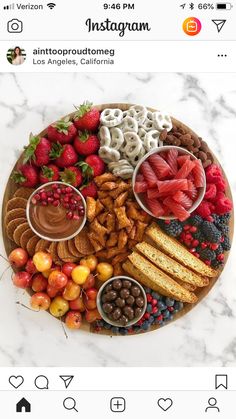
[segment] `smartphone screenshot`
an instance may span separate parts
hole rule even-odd
[[[5,419],[37,419],[54,415],[60,419],[75,418],[191,418],[195,419],[212,418],[233,419],[236,388],[236,252],[234,239],[234,196],[236,189],[235,161],[236,153],[236,5],[234,0],[209,2],[174,0],[157,1],[125,0],[16,1],[0,0],[0,191],[1,225],[0,258],[0,415]]]

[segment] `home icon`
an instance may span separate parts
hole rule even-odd
[[[22,398],[16,405],[16,412],[31,412],[31,404],[24,398]]]

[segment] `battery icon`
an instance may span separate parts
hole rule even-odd
[[[231,3],[217,3],[216,5],[216,9],[221,10],[231,10],[233,6]]]

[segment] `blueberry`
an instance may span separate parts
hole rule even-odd
[[[155,299],[159,300],[161,298],[159,294],[155,292],[152,292],[152,297]]]
[[[159,301],[158,304],[158,308],[162,311],[166,310],[167,306],[161,301]]]
[[[151,289],[147,287],[145,287],[145,291],[148,295],[149,294],[151,293]]]
[[[138,326],[133,326],[133,329],[135,333],[139,332],[140,331],[140,327]]]
[[[128,334],[128,330],[124,328],[119,328],[119,333],[122,335],[127,335]]]
[[[151,304],[147,304],[147,309],[145,310],[149,313],[153,312],[152,311],[152,305]]]
[[[111,330],[114,334],[118,334],[119,332],[119,327],[113,326],[112,325]]]
[[[183,306],[183,303],[178,301],[176,301],[174,305],[174,308],[179,311],[182,310]]]
[[[99,327],[103,327],[105,323],[103,320],[98,320],[97,323],[98,328]]]
[[[151,325],[147,322],[149,321],[145,321],[142,325],[141,328],[144,330],[148,330],[150,326]]]
[[[168,296],[165,300],[167,306],[171,307],[174,306],[175,300],[171,299],[170,299]]]
[[[163,314],[164,319],[169,319],[170,315],[170,314],[169,310],[165,310],[162,314]]]
[[[154,324],[153,323],[155,319],[153,315],[151,317],[150,315],[149,322],[150,324]]]
[[[105,323],[104,326],[104,328],[108,330],[111,329],[111,325],[107,323]]]

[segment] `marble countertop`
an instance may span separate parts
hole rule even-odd
[[[234,194],[236,190],[235,162],[236,150],[235,132],[236,110],[236,74],[180,74],[176,73],[162,74],[117,73],[111,74],[48,74],[0,74],[0,130],[1,140],[0,163],[0,193],[1,199],[10,172],[23,146],[27,143],[29,132],[38,133],[51,122],[73,110],[73,104],[78,105],[87,98],[95,103],[126,102],[140,103],[167,111],[190,126],[205,139],[222,163],[231,185]],[[235,262],[236,250],[234,245],[226,267],[219,281],[207,297],[192,311],[180,320],[157,331],[138,336],[118,337],[110,337],[90,334],[83,332],[69,332],[66,340],[60,323],[46,313],[34,313],[17,305],[16,301],[27,302],[27,294],[12,287],[10,271],[6,272],[0,283],[0,311],[1,315],[0,330],[0,366],[234,366],[236,355],[236,275]],[[6,264],[2,261],[0,265],[2,273]],[[0,246],[0,253],[4,255],[2,240]]]

